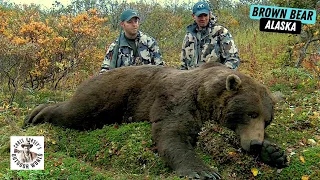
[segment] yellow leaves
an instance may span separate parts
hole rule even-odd
[[[49,19],[45,19],[46,25],[49,25]]]
[[[309,180],[309,176],[307,175],[303,175],[301,178],[301,180]]]
[[[253,176],[257,176],[259,172],[259,170],[255,168],[252,168],[251,171],[253,175]]]
[[[47,39],[38,39],[38,43],[41,44],[47,44],[49,40],[50,39],[45,38]]]
[[[303,43],[296,44],[300,47],[302,47],[306,44],[304,43]]]
[[[308,30],[315,27],[315,25],[313,24],[308,24],[303,26],[303,30],[307,31]]]
[[[312,146],[318,145],[317,144],[317,142],[313,139],[308,139],[307,141],[307,145],[308,144]]]
[[[38,70],[38,66],[36,65],[35,64],[35,69],[30,72],[30,74],[34,77],[39,77],[41,75],[41,71]]]
[[[10,108],[10,104],[8,102],[4,101],[1,108],[4,110],[6,110]]]
[[[302,29],[305,31],[309,32],[310,33],[314,35],[312,36],[319,36],[319,34],[320,24],[318,23],[314,24],[312,24],[304,25]]]
[[[313,115],[310,115],[309,118],[314,119],[320,119],[320,113],[315,111],[314,113],[313,111]]]
[[[42,129],[40,129],[37,134],[39,136],[45,135],[44,134],[44,130]]]
[[[56,144],[56,140],[52,139],[49,137],[47,137],[46,140],[46,142],[53,144]]]
[[[232,28],[232,27],[234,28],[239,26],[240,25],[238,21],[234,16],[230,15],[231,14],[227,11],[221,11],[220,14],[221,12],[221,17],[219,15],[219,19],[221,18],[221,22],[222,20],[226,25],[228,27]],[[249,10],[247,7],[246,10]]]
[[[60,43],[68,40],[68,38],[63,37],[59,36],[58,37],[54,37],[53,40],[55,43]]]
[[[63,60],[60,62],[55,62],[55,66],[59,68],[60,70],[64,70],[66,67],[70,67],[71,66],[70,62],[66,61],[67,60]]]
[[[299,160],[304,164],[306,162],[304,157],[303,156],[299,156]]]
[[[89,9],[88,12],[90,15],[97,15],[97,9]]]
[[[12,42],[15,44],[19,45],[24,44],[26,44],[28,41],[27,40],[20,37],[16,37],[18,36],[14,37],[13,38],[11,41]]]
[[[50,64],[49,59],[45,58],[43,59],[41,59],[40,62],[40,67],[45,68],[49,66]]]
[[[291,113],[290,115],[291,119],[294,115],[294,113]]]
[[[238,21],[236,19],[232,19],[230,23],[231,27],[238,27],[240,25]]]

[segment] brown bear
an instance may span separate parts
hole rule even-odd
[[[148,121],[152,123],[152,136],[159,153],[169,166],[179,174],[190,178],[213,179],[221,179],[219,173],[205,165],[197,156],[193,148],[203,124],[208,121],[214,121],[236,132],[240,139],[241,148],[249,152],[258,152],[266,163],[279,167],[284,167],[287,163],[285,154],[279,148],[265,140],[265,128],[271,123],[273,116],[274,99],[266,87],[241,73],[216,63],[207,63],[198,68],[186,71],[170,68],[151,66],[137,66],[117,68],[88,80],[81,85],[70,100],[53,105],[41,105],[36,108],[25,121],[25,125],[46,122],[69,128],[80,129],[91,129],[100,128],[107,124],[136,122],[141,121]]]

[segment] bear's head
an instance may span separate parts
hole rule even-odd
[[[273,118],[274,114],[274,106],[275,102],[274,99],[266,87],[254,81],[250,78],[244,77],[240,79],[237,75],[233,74],[227,76],[226,81],[226,91],[233,95],[229,97],[225,103],[224,116],[222,120],[227,127],[235,131],[240,137],[240,143],[243,149],[247,151],[254,151],[259,149],[264,141],[265,129],[271,122]]]
[[[223,77],[213,77],[211,81],[210,80],[205,83],[205,88],[204,95],[201,101],[205,109],[210,112],[210,119],[217,121],[221,125],[226,127],[236,132],[236,133],[240,138],[241,147],[245,150],[251,152],[259,151],[265,138],[265,129],[272,121],[274,114],[274,110],[275,100],[267,88],[263,85],[255,81],[251,78],[243,74],[234,72],[225,74]]]

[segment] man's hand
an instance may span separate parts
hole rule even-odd
[[[109,70],[109,68],[102,68],[99,73],[99,74],[103,74],[105,72]]]

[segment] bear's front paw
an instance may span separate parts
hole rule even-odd
[[[43,110],[49,106],[50,105],[44,104],[37,106],[31,113],[30,115],[26,116],[26,117],[24,121],[22,128],[27,128],[28,126],[32,124],[36,124],[44,122],[44,118],[42,118],[43,113]]]
[[[283,150],[282,150],[275,144],[271,143],[268,141],[264,141],[262,147],[260,157],[263,162],[271,166],[273,166],[279,168],[283,168],[288,166],[288,160],[286,155]]]
[[[177,171],[181,178],[185,178],[185,177],[189,179],[200,179],[211,180],[215,180],[222,179],[221,175],[217,172],[211,169],[207,169],[196,171],[197,170],[186,169],[182,169]]]

